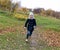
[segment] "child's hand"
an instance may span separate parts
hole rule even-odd
[[[26,30],[26,27],[24,27],[24,30]]]
[[[36,27],[37,26],[34,26],[34,30]]]

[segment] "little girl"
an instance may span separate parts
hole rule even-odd
[[[32,32],[33,32],[35,27],[36,27],[36,20],[35,20],[33,12],[30,12],[29,17],[26,21],[24,28],[27,28],[27,31],[26,42],[28,42],[28,39],[31,38]]]

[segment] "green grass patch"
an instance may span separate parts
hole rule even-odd
[[[60,31],[60,19],[58,19],[51,17],[46,17],[40,16],[36,16],[37,22],[38,25],[41,26],[46,29],[51,29],[56,31]]]

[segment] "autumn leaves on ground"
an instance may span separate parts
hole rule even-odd
[[[22,20],[21,18],[21,20],[14,17],[9,16],[4,14],[0,14],[0,50],[4,50],[2,49],[7,50],[35,50],[33,49],[31,49],[31,44],[28,43],[28,45],[25,41],[26,34],[26,30],[24,30],[23,26],[24,28],[24,24],[26,20]],[[36,38],[35,39],[35,40],[39,41],[35,43],[37,44],[38,42],[38,44],[35,49],[37,50],[60,50],[60,19],[58,19],[51,17],[45,17],[37,15],[35,15],[35,16],[37,23],[37,27],[33,34],[35,34],[31,36],[34,37],[34,35],[38,37]],[[31,39],[34,40],[34,38]]]

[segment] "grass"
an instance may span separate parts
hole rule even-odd
[[[16,19],[16,18],[9,16],[0,15],[0,27],[4,28],[3,29],[7,27],[7,26],[12,27],[18,26],[22,25],[24,21]]]
[[[52,29],[50,30],[60,31],[60,19],[58,19],[51,17],[46,17],[40,16],[36,16],[37,22],[38,25],[41,26],[46,29]]]
[[[0,36],[0,50],[4,50],[2,49],[7,50],[28,50],[29,49],[29,45],[25,43],[24,39],[25,41],[25,36],[22,36],[24,35],[18,32],[11,32],[1,35]]]
[[[3,14],[0,14],[0,31],[2,30],[3,32],[7,27],[12,28],[14,28],[15,31],[9,31],[1,33],[1,31],[0,34],[0,50],[30,50],[30,45],[25,43],[25,37],[26,35],[22,32],[24,32],[23,28],[25,20],[20,20],[19,18],[19,20],[13,17],[7,16]],[[50,29],[58,31],[60,31],[60,20],[58,19],[53,18],[49,17],[37,16],[36,17],[37,21],[37,25],[41,26],[46,29]],[[52,50],[52,47],[45,47],[41,50]],[[60,50],[60,48],[56,47],[55,46],[55,50]]]
[[[16,19],[16,18],[11,17],[3,15],[0,14],[0,50],[29,50],[30,49],[28,43],[27,45],[25,41],[25,37],[26,35],[22,32],[24,31],[22,27],[25,25],[23,25],[24,21]],[[11,27],[11,29],[14,28],[15,30],[16,31],[9,30]],[[7,28],[10,28],[6,31],[8,32],[4,32]],[[1,32],[2,30],[2,34]],[[19,30],[18,31],[18,29],[19,29]]]

